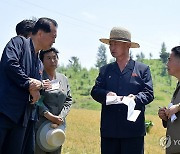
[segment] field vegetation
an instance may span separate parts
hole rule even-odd
[[[66,139],[65,143],[63,146],[63,154],[100,154],[100,135],[99,129],[100,115],[100,111],[83,109],[72,109],[67,118],[67,122]],[[158,115],[146,115],[146,118],[152,121],[153,121],[154,125],[146,136],[145,139],[145,154],[161,154],[165,153],[165,150],[161,147],[159,142],[160,138],[164,136],[165,134],[165,130],[162,126],[161,124],[161,120],[156,116]]]
[[[77,70],[72,64],[66,67],[62,66],[58,68],[58,71],[62,72],[68,77],[71,87],[73,102],[72,108],[67,118],[66,142],[63,147],[63,154],[100,154],[100,135],[99,131],[100,119],[100,113],[101,105],[93,100],[90,95],[90,91],[93,85],[98,74],[98,69],[94,68],[88,69],[79,67]],[[171,100],[171,97],[176,86],[177,82],[175,78],[169,76],[165,70],[165,65],[158,59],[152,59],[148,60],[146,59],[142,61],[148,65],[149,65],[152,74],[154,90],[155,98],[153,102],[146,106],[146,119],[152,121],[154,125],[150,131],[145,138],[145,154],[164,154],[164,149],[159,145],[159,141],[161,137],[165,135],[165,130],[161,124],[161,120],[159,119],[157,114],[159,106],[167,106]]]

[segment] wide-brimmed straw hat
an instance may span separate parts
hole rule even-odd
[[[133,42],[131,42],[131,34],[127,29],[120,27],[113,27],[110,33],[110,35],[109,39],[103,38],[100,39],[100,41],[104,43],[109,45],[109,43],[111,40],[116,41],[125,42],[129,42],[131,44],[130,48],[138,48],[141,46],[137,43]]]
[[[64,143],[65,139],[65,124],[60,125],[56,128],[52,128],[51,125],[52,123],[49,121],[45,121],[45,122],[41,124],[41,125],[38,129],[37,133],[36,134],[36,141],[39,146],[43,151],[48,152],[52,152],[56,150]]]

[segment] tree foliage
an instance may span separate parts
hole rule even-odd
[[[149,53],[149,59],[152,59],[153,56],[152,53]]]
[[[145,56],[143,52],[139,52],[141,53],[136,55],[136,60],[142,62],[143,62],[143,61],[145,58]]]
[[[68,67],[73,69],[75,73],[76,72],[77,72],[81,70],[81,64],[79,62],[79,58],[74,56],[72,57],[71,58],[69,61]]]
[[[161,47],[160,58],[163,64],[162,69],[161,75],[163,76],[167,75],[166,65],[168,57],[169,57],[169,54],[170,53],[166,52],[166,46],[164,42],[163,42]]]
[[[107,60],[106,49],[105,45],[101,44],[98,49],[97,56],[97,60],[95,65],[98,69],[99,68],[107,64]]]
[[[130,49],[129,55],[131,59],[133,59],[133,55],[131,50]]]
[[[161,48],[160,57],[161,61],[165,64],[167,63],[167,60],[169,56],[169,54],[170,53],[166,52],[166,46],[164,42],[163,41]]]

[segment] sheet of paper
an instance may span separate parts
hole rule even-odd
[[[51,89],[48,89],[45,91],[49,91],[59,89],[60,85],[59,81],[56,79],[55,80],[51,80],[50,82],[51,86]]]
[[[122,100],[121,101],[122,96],[107,96],[106,99],[106,105],[118,104],[122,104],[122,103],[128,106],[127,120],[135,122],[139,115],[141,111],[139,110],[134,110],[136,104],[134,100],[132,98],[124,96]]]
[[[138,117],[141,112],[140,110],[134,110],[134,112],[132,112],[132,114],[128,116],[127,120],[135,122],[136,121]]]
[[[50,82],[52,86],[53,91],[55,89],[59,89],[59,87],[60,85],[58,80],[57,79],[55,80],[51,80]]]
[[[128,108],[127,120],[135,122],[139,115],[141,111],[139,110],[134,110],[136,104],[134,100],[135,99],[133,99],[129,97],[123,97],[123,98],[122,102],[129,107]]]
[[[117,104],[121,104],[122,103],[121,98],[123,96],[107,96],[106,99],[106,105]]]

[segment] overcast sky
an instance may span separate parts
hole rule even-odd
[[[117,26],[125,27],[131,31],[132,41],[140,43],[141,48],[137,49],[131,49],[134,56],[138,53],[143,52],[148,59],[150,52],[153,56],[153,58],[159,58],[159,54],[162,42],[165,42],[168,53],[172,47],[180,44],[180,19],[179,14],[180,0],[153,0],[149,1],[143,0],[134,0],[136,1],[128,0],[77,0],[66,0],[62,1],[58,0],[9,0],[1,0],[0,5],[0,14],[1,24],[0,32],[1,36],[0,39],[0,57],[5,46],[11,37],[15,36],[15,27],[17,23],[24,19],[30,19],[34,17],[38,18],[43,17],[49,17],[55,19],[58,23],[58,34],[56,42],[53,46],[60,51],[59,58],[60,56],[59,63],[66,65],[71,56],[77,56],[82,66],[87,68],[94,67],[96,61],[98,48],[102,43],[98,40],[103,37],[109,38],[109,34],[112,27]],[[109,48],[106,44],[108,59],[112,58],[109,52]]]

